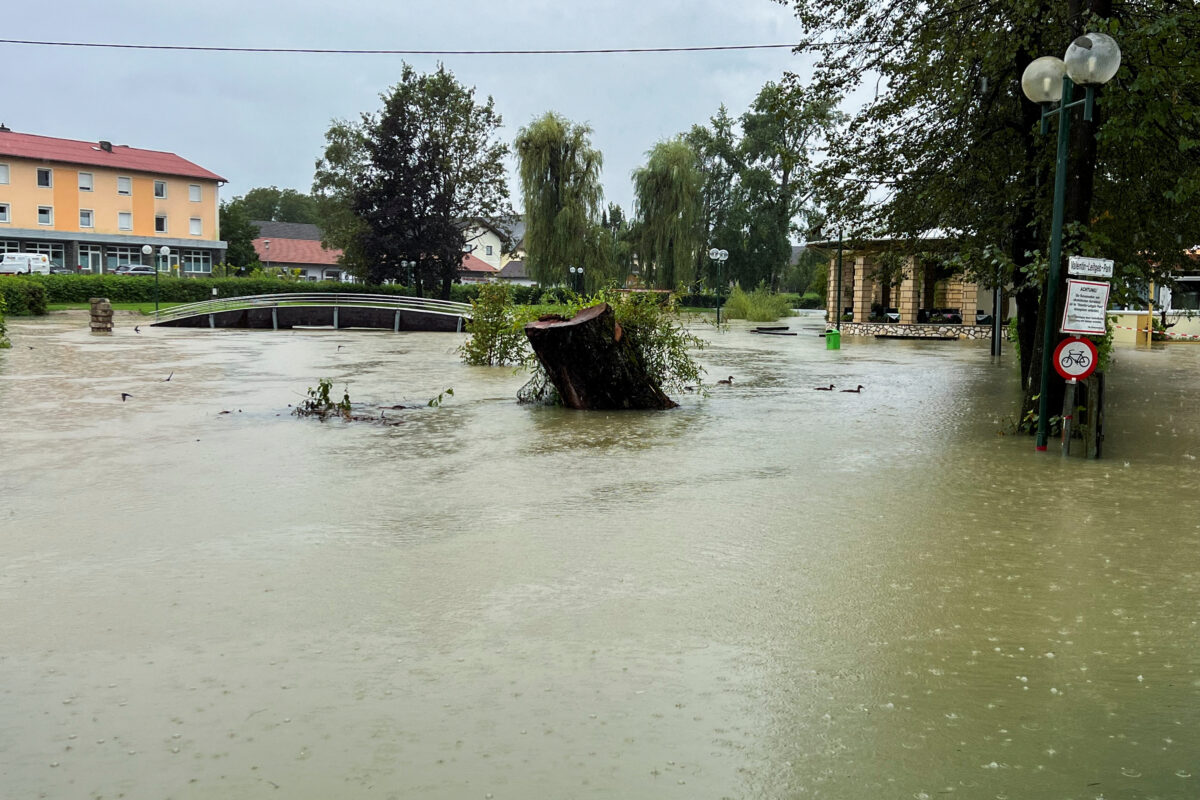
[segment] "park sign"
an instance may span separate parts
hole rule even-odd
[[[1068,274],[1096,278],[1109,278],[1113,276],[1114,261],[1110,259],[1093,258],[1078,256],[1071,256],[1068,260]]]
[[[1106,335],[1107,312],[1110,284],[1106,282],[1069,279],[1067,283],[1067,297],[1060,332],[1068,334],[1102,336]]]

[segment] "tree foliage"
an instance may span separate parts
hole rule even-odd
[[[251,188],[245,195],[236,198],[229,204],[240,206],[249,220],[320,224],[320,215],[317,200],[311,196],[289,188],[281,189],[275,186]]]
[[[399,82],[382,96],[382,111],[363,115],[357,124],[336,120],[326,135],[327,147],[317,166],[314,191],[353,214],[342,218],[330,240],[351,242],[372,281],[407,279],[408,270],[402,262],[415,260],[417,290],[435,287],[445,299],[461,265],[466,221],[475,218],[492,219],[504,212],[507,198],[504,164],[507,146],[496,137],[502,121],[491,98],[477,103],[474,89],[462,86],[442,64],[433,73],[421,74],[405,64]]]
[[[599,228],[602,193],[600,182],[603,155],[590,144],[591,127],[574,123],[553,112],[548,112],[519,131],[515,145],[525,218],[526,270],[532,278],[542,284],[567,283],[570,266],[583,266],[588,285],[598,285],[597,277],[610,273],[610,264]]]
[[[639,252],[643,277],[653,286],[670,288],[690,284],[694,277],[697,254],[703,247],[704,241],[701,237],[702,191],[703,177],[698,169],[695,152],[682,138],[659,142],[649,153],[647,164],[634,171],[635,207],[639,225]]]

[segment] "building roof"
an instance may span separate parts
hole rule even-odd
[[[274,240],[274,238],[312,241],[321,241],[321,231],[317,225],[304,223],[282,222],[259,220],[252,220],[252,224],[258,227],[260,237]]]
[[[282,238],[275,236],[260,237],[252,240],[260,261],[277,265],[292,264],[303,264],[329,266],[338,266],[338,260],[342,254],[341,249],[327,249],[321,246],[320,240]],[[267,240],[271,241],[269,251],[265,245]]]
[[[465,253],[463,257],[463,261],[459,271],[474,274],[496,275],[498,271],[491,265],[470,253]]]
[[[173,153],[133,148],[126,145],[109,145],[110,149],[105,149],[100,142],[69,140],[14,132],[0,125],[0,155],[52,162],[105,167],[136,172],[170,175],[226,182],[226,179]]]
[[[498,273],[498,277],[505,279],[524,279],[528,278],[524,260],[512,260],[505,264]]]

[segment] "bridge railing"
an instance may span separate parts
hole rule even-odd
[[[239,309],[287,306],[328,306],[377,308],[416,311],[462,317],[470,317],[472,307],[466,303],[419,297],[354,293],[280,293],[272,294],[220,298],[170,307],[156,312],[155,321],[160,322],[187,317]]]

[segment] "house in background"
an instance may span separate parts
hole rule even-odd
[[[473,219],[468,221],[464,231],[466,243],[465,248],[470,255],[498,270],[502,266],[503,245],[505,232],[495,224],[486,220],[478,219]]]
[[[538,284],[527,275],[524,260],[508,260],[501,269],[497,276],[500,282],[511,285],[528,286],[533,286]]]
[[[462,283],[487,283],[495,280],[499,273],[499,269],[491,264],[475,256],[473,252],[464,253],[462,264],[459,269],[459,278]]]
[[[222,262],[227,244],[219,239],[218,190],[226,179],[173,153],[135,148],[106,141],[81,141],[18,133],[0,124],[0,252],[46,254],[54,267],[97,273],[112,271],[121,266],[144,264],[142,246],[149,245],[154,249],[151,258],[161,272],[177,268],[183,276],[210,276],[213,264]]]
[[[259,236],[252,242],[264,268],[291,272],[301,279],[308,281],[349,281],[350,277],[339,264],[342,253],[341,249],[328,249],[322,246],[320,228],[313,224],[264,221],[252,221],[259,229]]]

